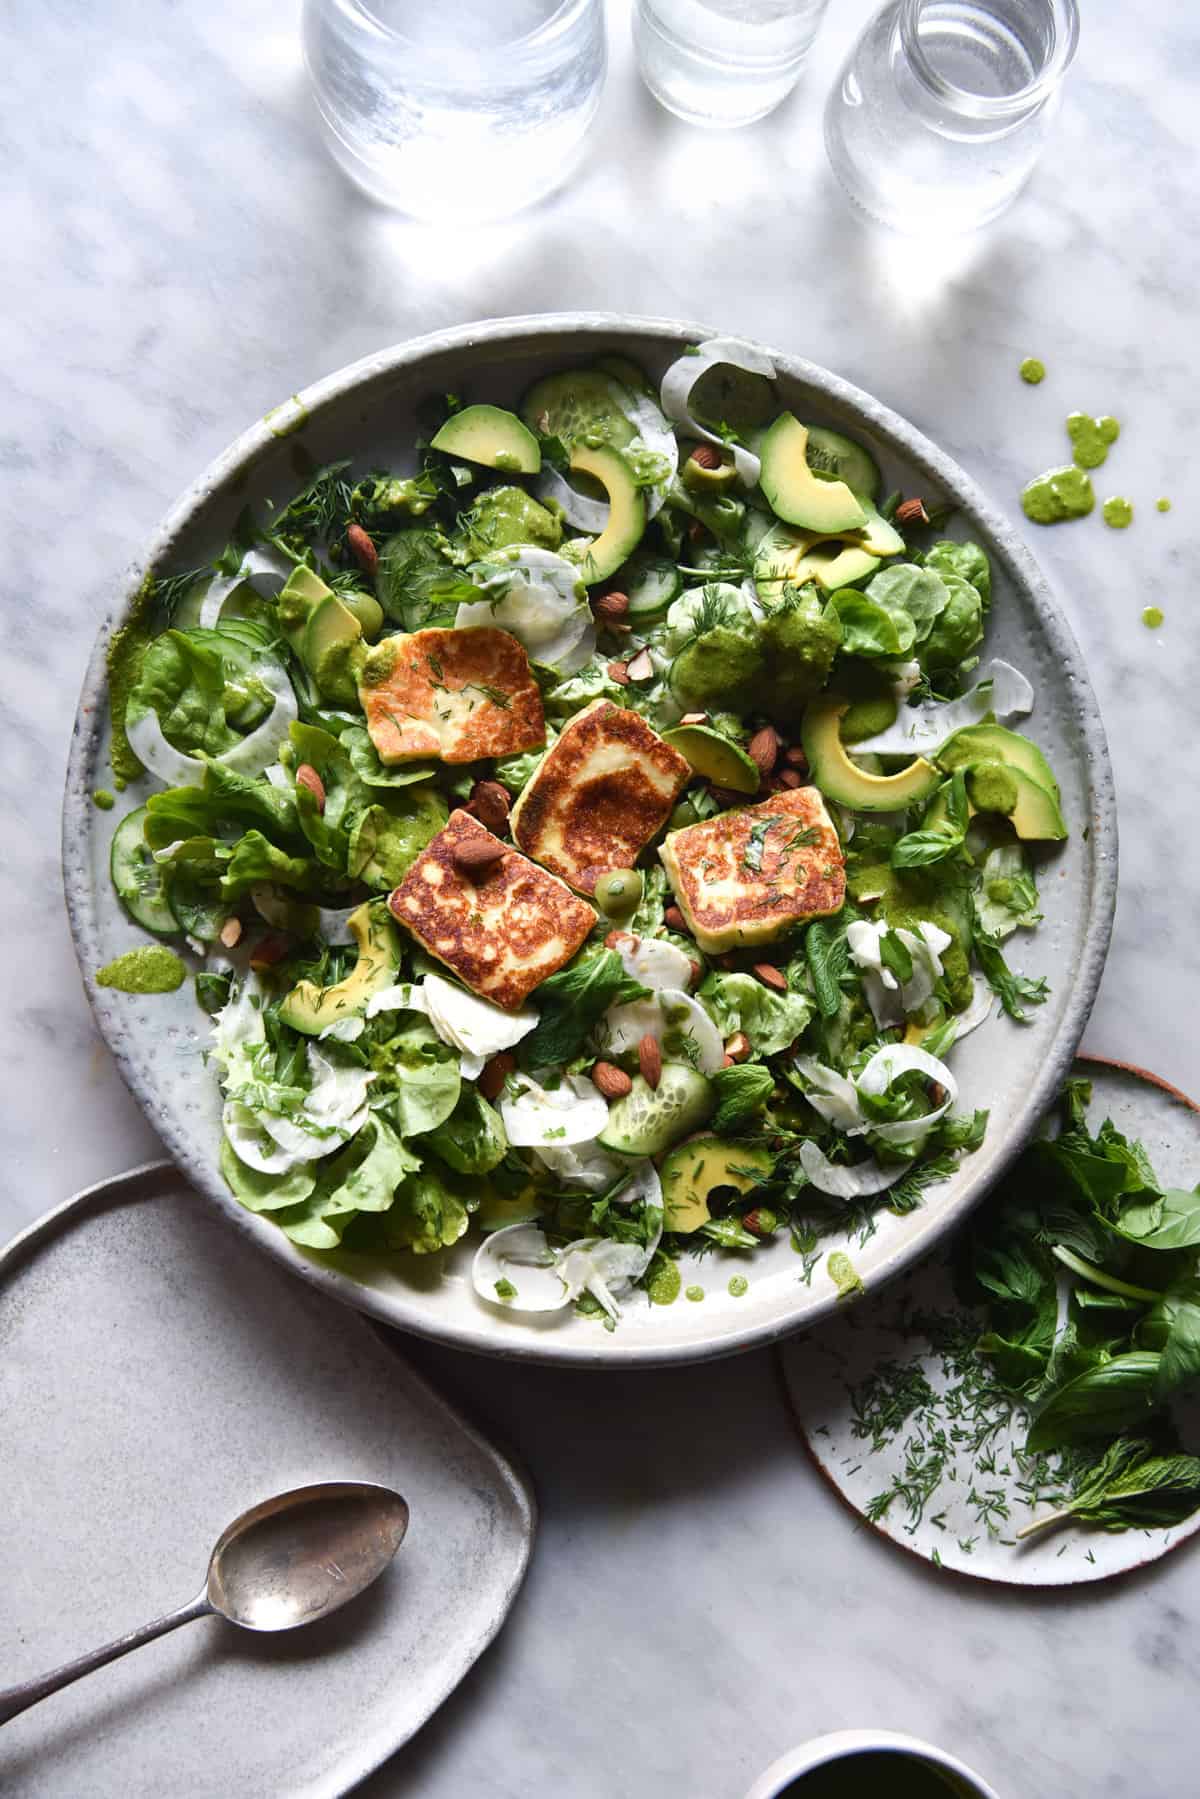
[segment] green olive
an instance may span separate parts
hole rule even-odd
[[[674,831],[686,828],[700,821],[699,815],[695,808],[689,800],[682,800],[674,809],[669,819],[668,830]]]
[[[703,444],[695,447],[682,463],[680,473],[684,485],[693,492],[710,493],[728,488],[737,478],[736,466],[729,452],[714,445]],[[715,453],[720,459],[716,466],[709,466],[710,459]]]
[[[615,869],[607,872],[598,879],[594,892],[594,898],[601,911],[608,917],[623,918],[630,916],[636,910],[642,899],[644,884],[642,875],[638,871],[630,869]]]

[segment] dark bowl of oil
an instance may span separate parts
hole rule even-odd
[[[956,1757],[935,1746],[888,1730],[844,1730],[803,1744],[778,1759],[757,1780],[745,1799],[999,1799],[994,1789]]]

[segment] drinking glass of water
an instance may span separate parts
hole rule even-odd
[[[1035,168],[1056,115],[1062,82],[1078,48],[1079,22],[1076,0],[891,0],[868,25],[849,56],[828,99],[825,116],[826,147],[834,172],[854,205],[873,220],[910,235],[932,236],[969,231],[997,217],[1015,198]]]
[[[357,184],[378,200],[426,220],[472,221],[504,217],[544,196],[570,176],[599,101],[606,67],[603,0],[304,0],[303,49],[322,130],[333,157]]]
[[[751,123],[775,109],[795,85],[822,20],[827,0],[636,0],[633,30],[636,55],[643,81],[663,106],[687,122],[704,126],[731,128]]]

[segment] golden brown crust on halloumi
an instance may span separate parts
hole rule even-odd
[[[819,791],[811,786],[781,792],[757,804],[737,808],[670,834],[659,852],[679,906],[699,946],[710,954],[772,941],[801,921],[839,912],[845,898],[845,869],[842,848]]]
[[[506,844],[504,855],[481,872],[463,873],[456,864],[455,851],[467,841],[499,842],[468,813],[455,809],[443,830],[424,848],[388,901],[393,915],[434,956],[475,993],[510,1011],[519,1007],[533,989],[573,958],[596,923],[596,912],[555,877]]]
[[[569,722],[520,796],[510,821],[514,838],[525,852],[582,893],[593,893],[598,879],[608,870],[630,866],[666,822],[692,771],[686,760],[660,738],[636,712],[599,699]]]
[[[432,629],[386,637],[369,652],[359,690],[369,732],[382,762],[390,765],[431,757],[458,764],[532,749],[546,741],[541,697],[523,646],[508,632],[487,626],[458,629]]]

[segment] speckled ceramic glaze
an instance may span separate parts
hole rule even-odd
[[[946,1480],[917,1523],[899,1499],[872,1527],[898,1546],[947,1570],[978,1579],[1025,1586],[1054,1587],[1106,1580],[1155,1561],[1200,1532],[1200,1511],[1175,1526],[1113,1533],[1076,1527],[1052,1528],[1014,1544],[1015,1531],[1053,1509],[1047,1502],[1029,1507],[1013,1452],[1022,1448],[1027,1425],[1021,1420],[1014,1430],[1005,1425],[988,1444],[993,1467],[984,1473],[966,1447],[957,1452],[957,1480]],[[904,1472],[909,1442],[923,1434],[906,1423],[878,1453],[858,1433],[851,1391],[881,1365],[919,1361],[935,1389],[942,1387],[939,1358],[906,1331],[911,1314],[942,1316],[959,1308],[948,1256],[938,1255],[900,1280],[882,1303],[864,1311],[855,1307],[798,1342],[780,1346],[779,1360],[804,1441],[817,1467],[853,1510],[866,1517],[870,1501]],[[1142,1141],[1158,1175],[1165,1185],[1190,1188],[1200,1172],[1200,1107],[1157,1077],[1122,1064],[1085,1056],[1073,1072],[1092,1083],[1091,1129],[1108,1117],[1124,1135]],[[1200,1399],[1178,1403],[1173,1414],[1184,1448],[1194,1455],[1200,1442]],[[991,1533],[980,1519],[975,1486],[986,1492],[1001,1490],[1010,1513]]]
[[[397,1560],[369,1592],[324,1622],[284,1636],[254,1636],[211,1617],[148,1645],[18,1716],[0,1732],[0,1790],[11,1799],[79,1799],[91,1795],[332,1799],[356,1784],[423,1725],[495,1636],[517,1594],[533,1543],[535,1506],[528,1483],[395,1354],[382,1333],[251,1255],[166,1162],[100,1184],[41,1220],[0,1253],[0,1464],[6,1468],[6,1525],[0,1545],[0,1663],[8,1681],[31,1677],[185,1602],[201,1587],[212,1545],[228,1522],[265,1497],[321,1479],[379,1481],[403,1493],[412,1517]]]
[[[97,812],[90,793],[109,782],[104,649],[148,569],[162,574],[200,563],[218,552],[244,504],[283,499],[298,484],[297,446],[318,463],[349,455],[359,465],[411,466],[415,410],[423,397],[447,391],[511,405],[532,378],[609,350],[635,357],[657,378],[682,347],[712,333],[701,325],[587,314],[502,320],[444,332],[370,356],[293,397],[241,436],[180,501],[123,585],[94,651],[81,699],[64,805],[63,873],[75,945],[96,1019],[131,1089],[188,1178],[261,1247],[341,1299],[405,1328],[487,1353],[591,1365],[688,1361],[730,1353],[815,1322],[836,1304],[835,1286],[820,1269],[807,1287],[786,1242],[753,1257],[748,1293],[736,1298],[726,1292],[733,1258],[709,1256],[695,1277],[707,1288],[704,1303],[655,1308],[636,1295],[613,1334],[570,1314],[526,1321],[480,1303],[467,1278],[469,1250],[372,1268],[302,1253],[265,1219],[241,1210],[218,1174],[219,1092],[201,1057],[208,1025],[187,987],[170,996],[130,996],[95,987],[95,970],[143,938],[121,909],[107,877],[108,851],[115,822],[145,794],[132,786],[114,813]],[[971,1207],[1022,1146],[1071,1062],[1096,992],[1111,929],[1116,877],[1115,803],[1105,738],[1080,654],[1059,607],[1019,538],[961,470],[901,418],[833,374],[795,357],[774,353],[782,401],[807,420],[829,424],[864,439],[883,468],[885,485],[951,501],[958,509],[950,534],[978,538],[992,559],[994,600],[987,648],[1025,670],[1039,695],[1029,729],[1049,755],[1061,785],[1071,840],[1040,865],[1045,923],[1015,954],[1025,973],[1049,977],[1052,997],[1023,1027],[1002,1019],[973,1034],[953,1055],[965,1106],[988,1106],[992,1116],[986,1143],[923,1208],[900,1219],[883,1213],[877,1234],[854,1261],[872,1289],[920,1256]]]

